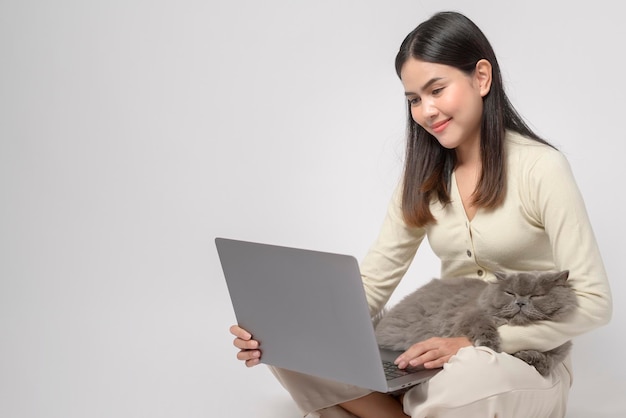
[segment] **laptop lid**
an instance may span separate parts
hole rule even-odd
[[[238,324],[250,332],[261,343],[262,355],[261,362],[267,364],[384,392],[390,390],[382,368],[380,352],[376,341],[357,261],[353,256],[222,238],[216,238],[215,242]]]

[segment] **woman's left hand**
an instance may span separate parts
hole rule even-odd
[[[446,338],[434,337],[415,344],[408,349],[395,360],[395,364],[400,368],[413,367],[418,366],[423,364],[425,368],[432,369],[441,367],[454,355],[463,347],[472,346],[472,344],[467,337],[458,337]]]

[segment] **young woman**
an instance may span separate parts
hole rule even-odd
[[[506,97],[496,56],[481,30],[462,14],[443,11],[421,24],[404,39],[396,58],[396,70],[402,82],[408,102],[408,137],[403,180],[394,194],[378,238],[362,262],[361,270],[372,316],[380,312],[408,268],[425,235],[435,253],[441,260],[441,277],[470,277],[493,280],[495,271],[570,270],[570,281],[578,294],[579,308],[566,322],[544,322],[526,327],[500,326],[503,353],[472,345],[467,338],[433,338],[413,345],[396,360],[399,367],[423,364],[428,368],[445,367],[427,382],[411,388],[400,401],[391,396],[279,369],[271,369],[304,412],[328,417],[355,416],[363,418],[396,417],[564,417],[572,377],[569,357],[545,378],[532,367],[509,354],[525,349],[547,351],[583,333],[607,323],[611,315],[611,294],[601,256],[580,194],[567,161],[562,154],[530,130]],[[250,366],[257,364],[262,353],[258,344],[246,330],[232,326],[238,358]]]

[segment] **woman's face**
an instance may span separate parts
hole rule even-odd
[[[487,60],[480,60],[473,74],[469,75],[454,67],[421,61],[411,58],[404,63],[400,75],[411,110],[412,118],[439,141],[442,146],[451,149],[466,148],[472,145],[479,146],[480,140],[480,130],[483,107],[483,97],[488,93],[491,80],[491,66]],[[485,68],[480,69],[481,64],[488,66],[488,81],[485,77]]]

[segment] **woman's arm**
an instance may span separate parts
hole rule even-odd
[[[569,281],[577,293],[579,306],[573,315],[563,322],[546,322],[526,327],[516,327],[505,325],[499,328],[504,352],[511,353],[526,349],[550,350],[575,337],[607,323],[610,319],[612,312],[612,302],[610,289],[605,269],[584,203],[566,158],[559,151],[549,151],[536,161],[524,181],[532,216],[543,226],[549,238],[555,265],[558,270],[570,270]]]
[[[401,208],[401,190],[399,186],[395,191],[389,204],[388,209],[377,239],[363,260],[360,267],[371,315],[375,315],[382,309],[389,299],[392,293],[408,269],[425,235],[425,229],[408,227],[403,220]]]

